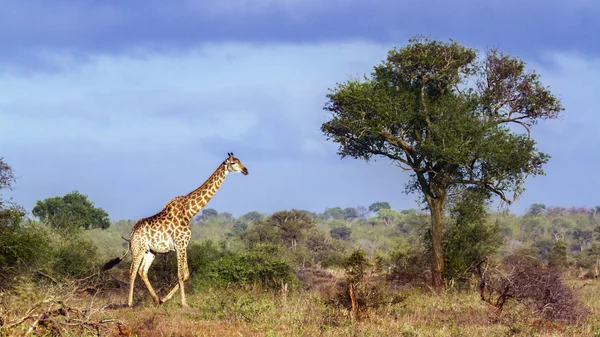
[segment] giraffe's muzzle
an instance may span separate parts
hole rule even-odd
[[[248,169],[244,167],[242,171],[242,172],[244,175],[248,175]]]

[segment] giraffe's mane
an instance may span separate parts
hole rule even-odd
[[[217,176],[220,171],[224,168],[227,162],[227,160],[225,160],[219,165],[211,175],[210,177],[206,179],[204,183],[197,188],[192,191],[185,196],[183,197],[188,197],[194,193],[201,190],[205,189],[210,181],[216,176]]]
[[[165,215],[169,213],[173,205],[177,202],[188,197],[196,191],[204,189],[211,179],[217,175],[223,168],[227,163],[228,158],[220,164],[206,181],[199,187],[184,196],[177,196],[169,200],[161,210],[153,215],[139,219],[134,226],[134,229],[138,223],[146,222]]]

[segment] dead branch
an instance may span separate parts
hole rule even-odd
[[[46,278],[53,282],[55,284],[59,284],[59,283],[56,279],[49,275],[45,273],[40,270],[37,270],[36,273],[39,276],[45,277]]]
[[[24,335],[41,332],[41,333],[48,332],[52,335],[62,336],[64,331],[95,334],[98,336],[104,335],[104,329],[115,323],[120,331],[124,326],[122,321],[115,319],[104,319],[97,321],[91,320],[91,308],[84,309],[68,306],[65,301],[53,298],[49,298],[35,304],[28,309],[24,316],[7,322],[2,328],[7,332],[23,324],[28,321],[32,321]],[[45,310],[40,308],[45,304],[50,304]],[[94,311],[99,312],[105,308]]]

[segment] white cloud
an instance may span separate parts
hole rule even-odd
[[[25,142],[45,142],[57,140],[87,141],[108,146],[126,143],[132,146],[156,142],[181,144],[207,137],[221,137],[228,140],[241,141],[254,127],[267,129],[278,126],[270,123],[272,116],[283,118],[300,130],[310,133],[326,117],[321,109],[326,89],[338,80],[344,80],[349,69],[368,71],[376,59],[384,54],[382,47],[373,44],[355,43],[348,44],[301,46],[290,45],[254,47],[242,44],[228,44],[212,45],[182,54],[167,54],[139,53],[134,56],[98,56],[85,63],[73,63],[74,59],[66,55],[51,55],[62,72],[32,74],[28,75],[6,74],[0,78],[0,110],[2,123],[17,126],[0,136],[0,141]]]
[[[39,199],[80,186],[120,216],[141,215],[149,197],[162,205],[166,196],[188,188],[205,177],[197,172],[209,171],[220,161],[203,144],[224,141],[248,143],[241,159],[254,165],[250,175],[231,187],[240,190],[238,201],[228,199],[216,204],[226,210],[236,209],[270,211],[299,202],[298,207],[349,206],[358,198],[364,203],[380,200],[397,201],[400,209],[404,200],[414,200],[415,196],[403,196],[402,185],[409,174],[389,166],[387,161],[367,164],[351,159],[339,161],[335,152],[336,144],[326,141],[318,127],[329,116],[322,109],[328,88],[351,77],[362,76],[385,57],[389,46],[356,42],[331,44],[250,46],[245,44],[215,44],[184,53],[158,54],[140,50],[136,55],[95,56],[82,63],[67,55],[52,55],[61,72],[0,75],[0,153],[24,177],[18,181],[17,202],[30,207]],[[595,100],[600,88],[600,61],[569,54],[552,54],[550,64],[530,64],[562,99],[567,110],[563,121],[544,121],[533,131],[540,148],[553,156],[547,168],[548,175],[528,182],[526,192],[513,210],[519,211],[534,202],[581,205],[593,201],[600,178],[573,179],[573,165],[590,169],[600,164],[596,147],[600,140],[596,129],[600,122]],[[253,158],[251,151],[275,150],[288,151],[288,140],[296,146],[290,156]],[[248,198],[248,184],[252,184],[262,195]],[[308,169],[310,163],[311,176],[288,168]],[[275,204],[270,200],[291,200],[289,205]],[[294,176],[293,185],[281,185],[289,176]],[[178,170],[178,176],[166,175],[167,171]],[[88,172],[97,173],[97,179],[89,179]],[[148,181],[162,180],[149,186]]]

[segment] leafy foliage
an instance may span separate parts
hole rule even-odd
[[[366,271],[368,267],[372,266],[372,262],[367,258],[366,253],[361,248],[352,252],[351,255],[344,260],[344,266],[349,282],[353,283],[357,283],[361,281],[364,277]]]
[[[346,226],[340,226],[342,227],[337,227],[332,229],[330,232],[331,237],[337,239],[345,240],[349,239],[352,232],[351,228],[350,228]]]
[[[49,261],[52,257],[51,239],[49,233],[43,229],[40,225],[32,222],[13,222],[11,226],[0,226],[0,288],[6,286],[11,283],[14,277],[20,274],[25,274],[36,269],[42,269]]]
[[[231,252],[216,260],[208,266],[207,271],[208,277],[217,284],[222,285],[229,285],[260,284],[265,287],[274,289],[280,287],[281,281],[290,282],[294,281],[293,267],[281,257],[285,255],[284,251],[280,246],[262,243],[256,245],[249,250],[235,253]]]
[[[67,277],[81,277],[88,276],[93,273],[98,266],[97,247],[91,242],[81,236],[73,236],[68,240],[59,242],[54,253],[55,255],[54,261],[52,265],[52,271],[57,274]]]
[[[78,228],[88,229],[97,228],[107,229],[110,225],[110,221],[108,217],[108,213],[101,208],[95,207],[92,202],[87,199],[87,196],[82,194],[77,191],[74,191],[61,197],[51,197],[41,201],[38,201],[32,211],[32,214],[37,217],[43,222],[48,224],[54,228],[66,232],[70,232]]]
[[[529,131],[540,119],[557,118],[563,109],[559,101],[539,80],[539,75],[525,72],[525,63],[521,60],[491,49],[481,60],[476,51],[454,42],[432,41],[419,37],[411,39],[402,49],[389,51],[387,60],[376,67],[370,77],[363,81],[351,80],[340,84],[328,94],[324,109],[332,113],[331,119],[323,124],[321,129],[328,138],[339,144],[339,155],[368,160],[379,155],[389,158],[398,165],[413,172],[406,188],[407,192],[420,191],[432,212],[433,286],[439,289],[442,285],[443,253],[443,234],[442,213],[448,192],[456,186],[474,186],[487,190],[509,204],[517,198],[527,177],[543,174],[542,166],[549,160],[549,155],[538,151]],[[509,125],[522,126],[527,133],[516,133]]]
[[[218,215],[218,211],[212,208],[204,208],[201,212],[201,218],[204,219],[209,217],[213,217]]]
[[[391,207],[389,203],[387,202],[375,202],[370,205],[368,209],[371,212],[377,213],[378,212],[382,209],[391,209]]]
[[[15,181],[14,173],[11,166],[4,162],[3,157],[0,157],[0,211],[6,207],[5,204],[7,202],[3,197],[1,193],[2,189],[12,189],[12,185]]]
[[[484,260],[487,256],[491,256],[501,246],[500,232],[496,222],[487,222],[487,211],[489,198],[486,190],[478,188],[468,188],[458,192],[454,199],[454,203],[450,212],[455,221],[449,224],[444,233],[444,250],[445,254],[444,267],[444,277],[447,281],[465,279],[473,273],[477,264]],[[432,241],[427,241],[429,248]]]
[[[283,211],[276,212],[263,221],[254,225],[243,233],[242,239],[250,243],[251,245],[260,242],[269,242],[281,244],[293,248],[306,238],[306,235],[309,230],[315,227],[315,223],[314,219],[302,211],[295,210]]]

